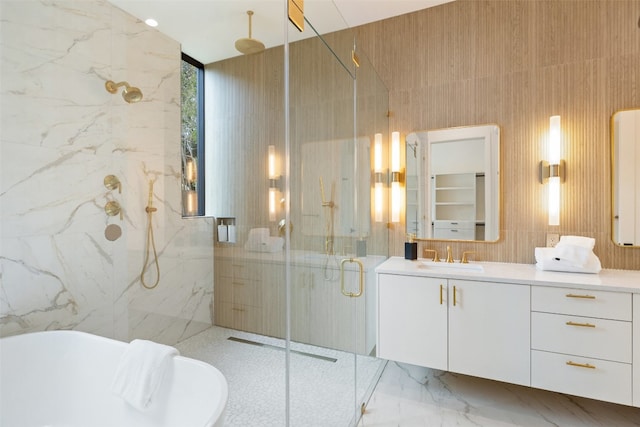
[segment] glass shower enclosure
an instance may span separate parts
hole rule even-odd
[[[216,217],[216,224],[234,225],[237,241],[217,242],[214,251],[214,324],[267,337],[258,341],[282,340],[285,383],[282,405],[271,409],[271,425],[312,426],[355,426],[384,364],[375,357],[375,267],[388,256],[388,234],[386,218],[376,223],[373,214],[373,140],[377,132],[388,142],[388,92],[363,52],[359,52],[353,31],[315,28],[312,21],[316,13],[330,14],[334,23],[343,20],[332,2],[308,4],[303,34],[287,21],[283,46],[205,66],[207,150],[207,170],[215,172],[207,183],[207,213]]]

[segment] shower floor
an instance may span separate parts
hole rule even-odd
[[[226,411],[225,426],[269,426],[280,427],[285,425],[285,414],[286,390],[284,340],[214,326],[176,345],[182,355],[207,362],[219,369],[227,379],[229,390],[229,397]],[[352,425],[355,402],[353,396],[353,386],[354,370],[354,354],[303,344],[291,343],[290,363],[291,426],[319,427]],[[372,357],[358,356],[358,395],[369,398],[387,362]]]

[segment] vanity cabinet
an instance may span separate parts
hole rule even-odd
[[[214,300],[214,323],[219,326],[278,337],[284,337],[285,330],[284,307],[284,273],[278,265],[273,266],[239,259],[216,259],[214,269],[215,273]]]
[[[379,304],[378,357],[428,367],[519,384],[529,385],[530,349],[530,327],[529,318],[530,296],[528,286],[499,283],[399,275],[378,274]]]
[[[378,355],[383,358],[418,365],[605,401],[640,407],[640,271],[604,270],[597,275],[549,272],[537,270],[534,265],[498,263],[482,263],[482,271],[447,266],[392,257],[377,267],[379,294]]]
[[[461,280],[448,280],[449,284],[449,371],[523,385],[530,385],[530,287],[525,285]]]
[[[341,293],[340,271],[337,265],[325,268],[321,267],[297,266],[292,267],[291,337],[293,341],[351,352],[355,351],[361,354],[368,354],[373,350],[374,340],[367,338],[367,309],[366,299],[369,292],[373,293],[375,289],[366,289],[363,297],[353,298],[345,296]],[[350,269],[344,272],[345,287],[351,291],[357,291],[359,276],[357,271]],[[365,279],[366,284],[374,281]]]
[[[610,292],[539,286],[532,289],[532,386],[565,393],[630,405],[632,400],[632,297],[630,293]]]
[[[447,328],[448,319],[447,300],[447,280],[433,278],[379,274],[378,279],[378,332],[377,357],[444,370],[448,369]]]

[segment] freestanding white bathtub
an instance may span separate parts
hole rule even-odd
[[[203,362],[180,356],[174,358],[149,409],[141,413],[111,392],[111,385],[120,357],[128,344],[118,341],[77,331],[47,331],[14,336],[0,339],[0,426],[5,427],[208,427],[222,426],[228,394],[227,383],[223,375],[216,368]]]

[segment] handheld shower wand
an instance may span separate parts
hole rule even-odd
[[[152,225],[152,218],[153,212],[157,212],[157,208],[153,207],[153,192],[154,180],[150,180],[149,185],[149,192],[148,203],[145,209],[148,220],[146,246],[145,256],[142,270],[140,276],[141,284],[147,289],[153,289],[158,285],[160,278],[160,271],[154,236]],[[145,282],[145,276],[149,262],[150,249],[153,250],[154,259],[153,263],[155,263],[156,271],[156,279],[154,283],[150,285]]]

